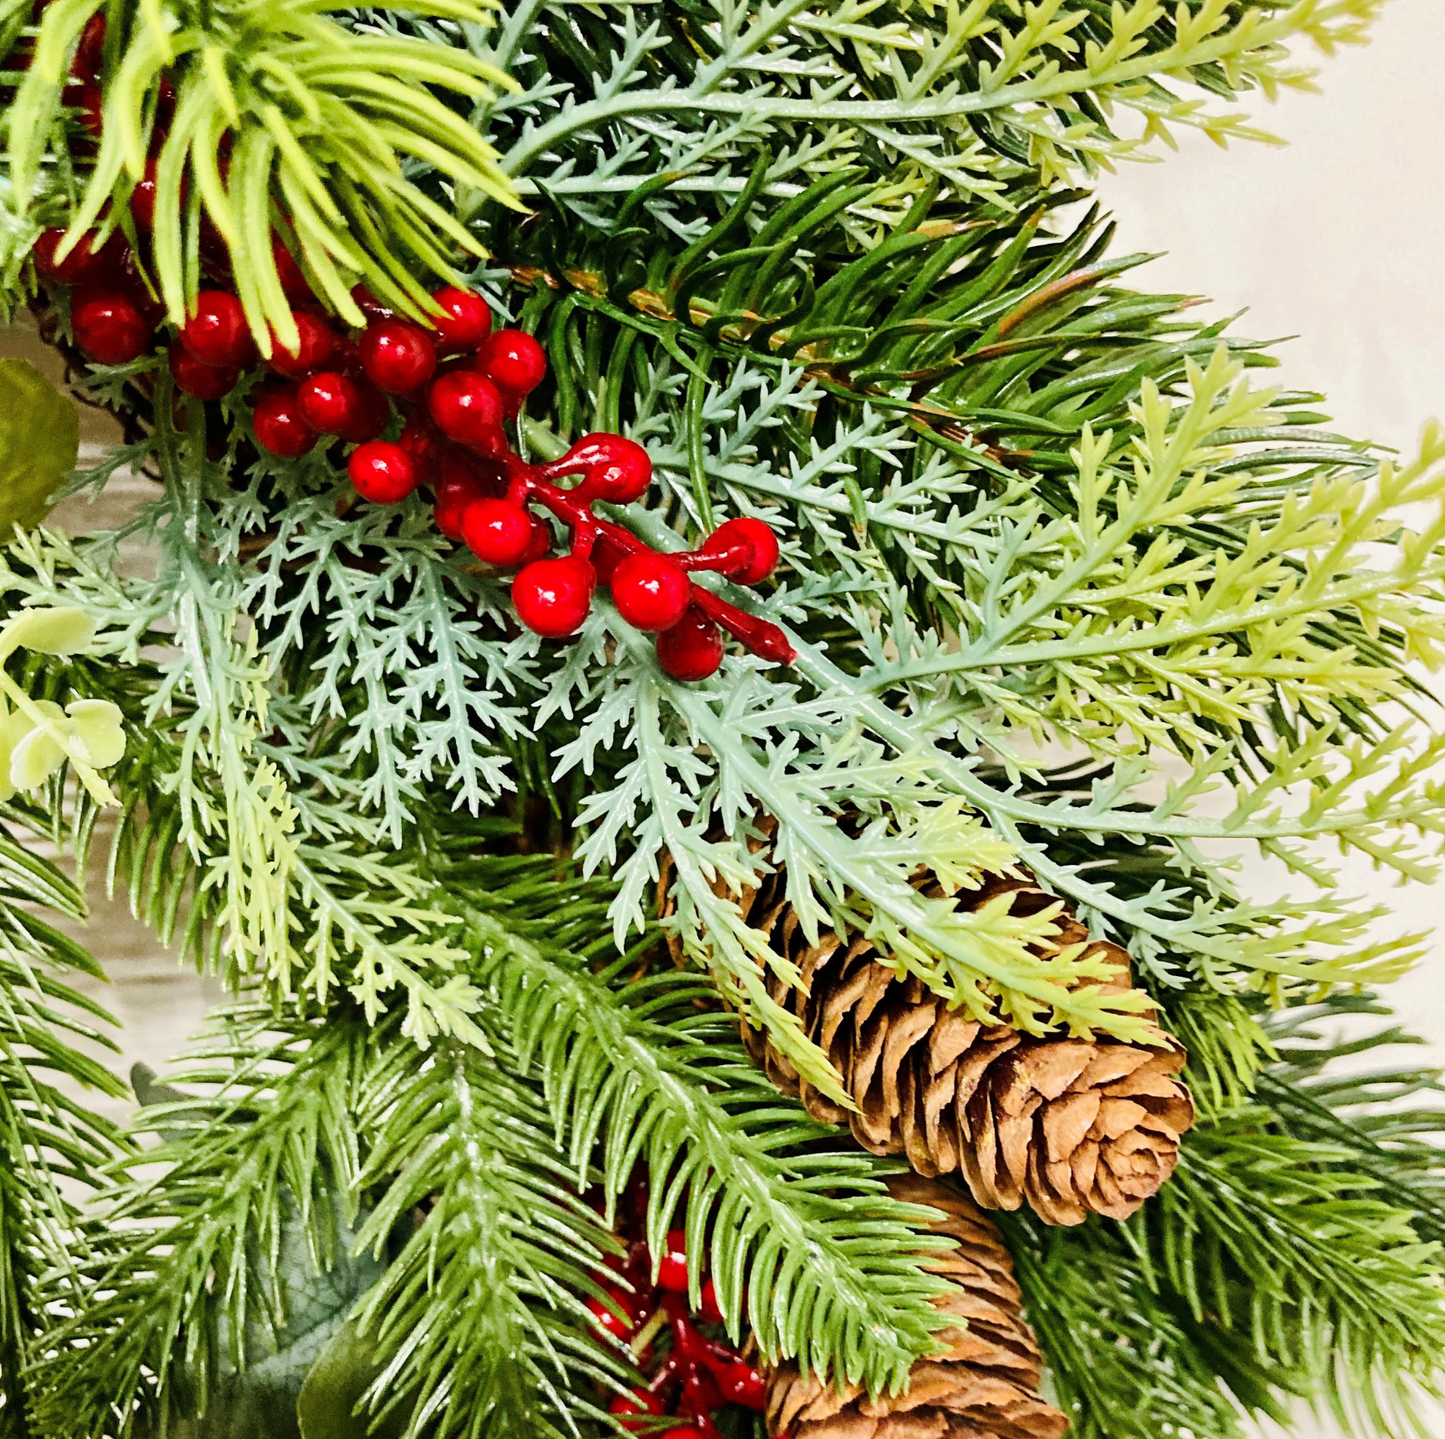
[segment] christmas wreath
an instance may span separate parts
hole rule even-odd
[[[1445,636],[1445,434],[1403,461],[1330,430],[1318,397],[1256,384],[1269,350],[1192,314],[1187,297],[1137,291],[1085,186],[1096,171],[1189,127],[1221,140],[1256,135],[1234,99],[1309,84],[1299,50],[1359,41],[1380,0],[880,0],[424,1],[417,9],[333,8],[314,0],[4,0],[0,286],[66,357],[73,389],[121,418],[125,442],[76,471],[74,413],[20,363],[0,374],[0,880],[0,1422],[3,1439],[693,1434],[731,1439],[1239,1439],[1250,1418],[1327,1407],[1359,1435],[1413,1435],[1445,1345],[1438,1082],[1388,1051],[1407,1039],[1375,992],[1420,954],[1382,904],[1338,891],[1332,847],[1419,882],[1439,851],[1442,736],[1421,678]],[[128,1089],[93,1055],[113,1023],[75,984],[99,966],[62,928],[85,908],[66,856],[128,893],[137,916],[231,993],[164,1079],[138,1068]],[[127,470],[155,487],[121,527],[76,538],[44,523],[48,504]],[[84,1092],[135,1096],[128,1127],[95,1113]],[[142,573],[116,556],[140,539],[155,559]]]

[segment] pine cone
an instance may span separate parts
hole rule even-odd
[[[986,1026],[951,1011],[917,979],[896,977],[865,938],[824,931],[810,946],[786,897],[784,876],[777,872],[739,900],[749,921],[800,968],[805,993],[768,976],[772,997],[799,1014],[805,1033],[826,1052],[859,1108],[850,1113],[811,1088],[761,1034],[743,1024],[744,1043],[782,1091],[799,1096],[810,1113],[823,1122],[849,1123],[858,1142],[875,1155],[902,1154],[922,1176],[961,1172],[981,1207],[1017,1210],[1025,1199],[1048,1224],[1077,1225],[1093,1213],[1126,1219],[1165,1183],[1177,1163],[1180,1135],[1193,1124],[1194,1109],[1186,1087],[1175,1078],[1186,1062],[1182,1049],[1161,1033],[1155,1045],[1025,1036],[1007,1025]],[[978,891],[959,891],[956,902],[978,909],[1002,892],[1013,892],[1013,913],[1030,914],[1060,901],[1028,879],[991,876]],[[1056,920],[1055,949],[1089,941],[1089,934],[1066,907]],[[1108,941],[1095,941],[1119,967],[1121,981],[1128,980],[1128,952]]]
[[[1038,1395],[1042,1364],[1036,1341],[1022,1314],[1021,1298],[1008,1253],[995,1226],[963,1195],[943,1183],[910,1175],[888,1181],[895,1198],[940,1209],[948,1216],[931,1227],[958,1241],[958,1248],[929,1257],[928,1268],[947,1275],[959,1288],[939,1302],[939,1307],[967,1322],[965,1327],[944,1330],[938,1336],[948,1349],[914,1365],[906,1393],[872,1399],[855,1385],[840,1391],[811,1376],[804,1380],[795,1365],[783,1365],[770,1375],[767,1414],[769,1433],[777,1439],[1035,1439],[1057,1439],[1070,1427],[1067,1418]]]

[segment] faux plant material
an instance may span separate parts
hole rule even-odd
[[[968,1199],[944,1182],[910,1175],[889,1181],[894,1198],[942,1211],[932,1230],[957,1242],[957,1247],[929,1260],[929,1267],[948,1276],[957,1288],[938,1305],[959,1323],[937,1335],[942,1350],[916,1364],[902,1394],[870,1396],[855,1385],[838,1389],[815,1376],[803,1377],[794,1365],[782,1365],[771,1375],[767,1409],[769,1434],[778,1439],[1010,1439],[1059,1439],[1069,1428],[1068,1418],[1041,1397],[1042,1356],[1025,1316],[1009,1253],[998,1230]]]
[[[1194,1122],[1194,1106],[1178,1075],[1186,1059],[1180,1046],[1158,1032],[1154,1045],[1025,1036],[1007,1025],[986,1025],[951,1010],[916,979],[899,973],[866,937],[824,929],[811,943],[786,896],[786,875],[776,870],[741,898],[745,915],[800,972],[797,988],[773,980],[774,998],[797,1015],[804,1033],[828,1055],[856,1108],[840,1105],[808,1083],[762,1033],[744,1024],[745,1044],[785,1093],[799,1095],[811,1115],[826,1122],[848,1123],[860,1144],[877,1155],[901,1155],[923,1176],[960,1172],[981,1206],[1014,1210],[1026,1201],[1048,1224],[1075,1225],[1094,1213],[1126,1219],[1169,1178],[1177,1162],[1180,1137]],[[980,909],[1004,897],[1015,915],[1051,914],[1055,933],[1043,943],[1059,951],[1081,947],[1102,952],[1121,980],[1128,979],[1129,955],[1115,944],[1093,940],[1063,902],[1028,881],[993,875],[979,887],[952,894],[959,907]],[[935,880],[926,891],[944,893]]]
[[[79,418],[72,400],[56,390],[30,362],[18,359],[0,359],[0,535],[8,537],[16,523],[28,528],[42,521],[60,484],[76,464],[79,439]]]

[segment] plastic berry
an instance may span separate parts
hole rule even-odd
[[[669,556],[643,550],[626,556],[617,564],[610,581],[612,597],[620,616],[636,629],[648,632],[665,631],[679,622],[690,603],[691,583],[679,564]]]
[[[118,272],[122,267],[124,256],[124,243],[119,233],[113,233],[97,252],[91,249],[99,233],[93,230],[85,232],[62,260],[56,261],[55,253],[66,233],[64,229],[54,228],[42,232],[35,244],[32,252],[37,272],[42,280],[51,284],[78,284],[92,281]]]
[[[580,473],[584,476],[573,492],[583,501],[600,501],[616,504],[627,504],[639,498],[651,484],[652,466],[646,451],[634,441],[614,434],[598,433],[584,436],[559,460],[546,467],[543,472],[545,479]]]
[[[82,31],[71,66],[71,74],[78,79],[94,81],[99,75],[106,32],[106,17],[102,12],[91,15]]]
[[[458,370],[438,377],[432,384],[428,398],[430,414],[442,432],[455,441],[485,453],[498,453],[506,448],[502,432],[503,406],[500,394],[493,383],[484,376],[469,370]]]
[[[237,367],[247,364],[254,353],[246,317],[241,302],[234,294],[219,290],[207,290],[197,296],[194,310],[181,331],[181,337],[188,351],[201,363],[225,367]]]
[[[265,393],[256,403],[252,418],[256,437],[260,445],[271,453],[284,458],[296,458],[308,452],[316,444],[317,434],[305,419],[293,388],[285,387]]]
[[[392,318],[395,312],[378,299],[366,284],[359,282],[351,288],[350,295],[353,301],[367,318],[368,323]]]
[[[339,431],[341,438],[349,442],[361,444],[378,439],[384,431],[390,417],[390,409],[385,396],[363,376],[346,377],[352,381],[358,397],[356,407],[349,422]]]
[[[429,483],[436,469],[440,437],[425,417],[414,413],[407,421],[397,440],[399,447],[405,451],[413,463],[418,483]]]
[[[360,410],[361,398],[355,382],[337,371],[325,371],[306,378],[297,388],[298,403],[306,421],[314,430],[324,433],[340,434],[356,421]]]
[[[431,297],[442,311],[429,317],[437,335],[437,347],[442,354],[455,354],[474,350],[490,332],[492,320],[491,310],[484,299],[476,292],[455,287],[446,287],[433,293]]]
[[[182,338],[178,337],[168,347],[168,367],[175,384],[183,393],[204,401],[219,399],[235,387],[240,377],[240,368],[218,366],[201,361],[192,354]]]
[[[540,383],[545,376],[547,368],[546,356],[541,346],[530,334],[514,329],[502,329],[487,336],[478,347],[475,367],[489,377],[504,394],[520,397],[530,394]]]
[[[348,461],[348,473],[355,490],[364,498],[378,504],[395,504],[413,492],[418,482],[414,465],[406,451],[396,444],[378,440],[362,444],[352,453]]]
[[[74,104],[79,111],[82,125],[92,136],[99,138],[103,131],[103,95],[100,87],[94,80],[87,80],[78,86]]]
[[[534,518],[521,506],[503,499],[479,498],[466,508],[462,520],[462,538],[477,557],[488,564],[506,566],[521,564],[527,557],[534,544]]]
[[[512,598],[518,617],[524,625],[545,638],[563,638],[572,634],[581,626],[589,613],[596,582],[595,570],[587,560],[574,554],[535,561],[521,570],[512,584]]]
[[[670,629],[657,636],[656,651],[660,665],[667,674],[678,680],[692,682],[708,678],[720,668],[724,651],[722,636],[717,626],[695,605],[690,605],[680,621]]]
[[[431,379],[436,367],[436,351],[431,336],[418,326],[394,319],[384,319],[371,324],[360,340],[358,351],[361,365],[367,376],[384,392],[399,395],[409,394],[419,389]]]
[[[643,1423],[628,1424],[626,1420],[628,1416],[663,1416],[666,1411],[662,1399],[643,1388],[636,1388],[626,1393],[615,1397],[609,1407],[609,1413],[622,1420],[621,1427],[632,1432],[638,1432],[654,1427]]]
[[[273,333],[273,350],[268,366],[273,372],[287,378],[302,379],[326,367],[336,355],[340,347],[340,338],[333,329],[317,316],[308,311],[292,311],[292,318],[297,327],[298,339],[295,349],[285,349]]]
[[[714,1369],[713,1376],[724,1402],[739,1404],[754,1411],[764,1410],[767,1397],[767,1382],[756,1369],[740,1359],[732,1363]]]
[[[314,300],[314,294],[299,265],[279,235],[272,232],[272,254],[283,293],[294,304]]]
[[[714,1280],[708,1276],[703,1282],[698,1313],[705,1323],[722,1324],[726,1321],[718,1300]]]
[[[730,556],[731,563],[720,571],[740,584],[749,585],[757,583],[772,573],[778,563],[779,547],[776,536],[766,523],[753,517],[738,517],[726,522],[716,530],[696,553],[698,558]],[[745,551],[743,558],[729,555],[729,551]]]
[[[156,175],[156,161],[148,158],[143,178],[136,183],[129,198],[129,208],[137,228],[144,233],[149,233],[154,227],[157,182]]]
[[[77,346],[90,358],[104,365],[120,365],[138,358],[150,345],[152,330],[137,305],[127,296],[112,292],[95,292],[79,300],[71,309],[72,332]]]
[[[449,449],[439,459],[435,495],[434,520],[439,531],[449,539],[461,540],[463,517],[468,507],[486,494],[482,481],[469,457]]]
[[[594,1317],[594,1327],[618,1340],[624,1341],[632,1335],[636,1326],[626,1297],[620,1294],[612,1293],[612,1303],[597,1297],[588,1298],[585,1305]],[[614,1308],[613,1304],[622,1311],[620,1315]]]

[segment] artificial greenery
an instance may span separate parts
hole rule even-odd
[[[1081,185],[1181,126],[1249,139],[1236,103],[1309,82],[1296,51],[1360,40],[1377,0],[1158,4],[659,3],[339,10],[303,4],[107,3],[102,141],[87,148],[63,85],[91,0],[7,11],[12,53],[4,222],[10,301],[34,294],[26,255],[41,226],[121,228],[170,84],[176,107],[156,156],[156,291],[177,320],[201,281],[205,220],[223,238],[257,340],[293,338],[269,234],[293,244],[320,299],[354,322],[353,283],[420,314],[431,277],[462,274],[546,346],[551,372],[519,425],[528,454],[549,458],[592,429],[629,433],[653,456],[654,489],[614,516],[661,550],[682,549],[731,515],[760,516],[779,534],[785,563],[764,594],[728,593],[787,629],[795,666],[733,654],[716,681],[678,684],[604,598],[567,646],[516,629],[506,585],[440,536],[423,501],[356,506],[333,454],[280,461],[254,444],[249,382],[211,406],[177,396],[162,355],[91,373],[83,383],[132,418],[135,439],[69,481],[72,494],[143,469],[159,488],[121,529],[77,539],[44,527],[17,532],[0,575],[6,611],[83,613],[96,633],[7,658],[2,687],[50,744],[4,813],[0,1022],[0,1432],[6,1439],[228,1432],[506,1436],[603,1433],[631,1363],[591,1328],[620,1197],[643,1164],[649,1235],[688,1231],[696,1292],[704,1250],[733,1337],[882,1392],[899,1387],[939,1323],[915,1212],[886,1198],[882,1165],[778,1095],[735,1041],[737,1009],[826,1094],[839,1079],[768,992],[761,965],[798,979],[727,895],[759,874],[762,815],[805,929],[848,926],[963,1012],[1035,1032],[1146,1038],[1156,1019],[1185,1045],[1202,1118],[1174,1180],[1135,1220],[1054,1233],[1016,1217],[1006,1227],[1055,1387],[1081,1435],[1233,1439],[1251,1411],[1284,1419],[1294,1398],[1332,1407],[1359,1434],[1406,1435],[1441,1348],[1441,1201],[1431,1076],[1336,1074],[1371,1039],[1310,1037],[1419,957],[1422,942],[1339,890],[1327,853],[1352,850],[1408,881],[1429,879],[1444,823],[1435,773],[1444,744],[1417,676],[1445,635],[1445,435],[1402,459],[1331,431],[1319,396],[1257,387],[1268,350],[1193,315],[1188,297],[1141,292]],[[94,964],[32,908],[79,914],[79,890],[19,842],[28,828],[107,876],[148,924],[236,992],[135,1123],[160,1146],[138,1149],[37,1072],[116,1089],[65,1037],[103,1018],[66,988],[65,970]],[[1021,864],[1133,958],[1132,990],[1092,951],[1041,946],[1055,915],[954,907],[913,882],[923,867],[955,887]],[[1239,884],[1240,855],[1275,862],[1288,883],[1267,902]],[[157,557],[144,577],[115,567],[120,543],[142,539]],[[693,967],[671,967],[659,916]]]

